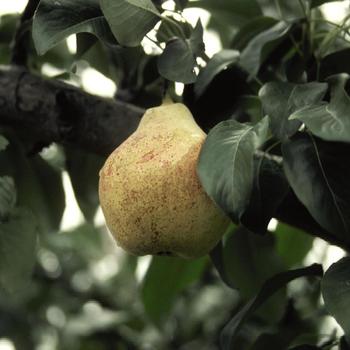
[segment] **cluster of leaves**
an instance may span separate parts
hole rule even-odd
[[[350,298],[348,285],[350,265],[349,258],[345,258],[332,266],[324,275],[319,264],[303,268],[303,260],[312,247],[313,238],[296,228],[279,223],[274,233],[268,232],[267,226],[286,199],[295,195],[329,239],[350,246],[350,196],[347,182],[350,172],[348,157],[350,128],[347,114],[350,107],[347,82],[349,69],[348,16],[340,25],[326,21],[318,7],[330,0],[275,1],[261,0],[174,0],[174,11],[164,10],[162,1],[140,0],[41,0],[33,20],[33,43],[30,53],[30,68],[40,72],[44,63],[49,63],[72,77],[83,60],[116,82],[118,89],[116,97],[144,107],[153,106],[160,101],[164,80],[186,83],[182,99],[190,108],[203,129],[210,130],[200,156],[198,173],[205,189],[238,226],[232,227],[210,256],[225,286],[220,283],[206,259],[190,262],[166,258],[153,258],[141,286],[136,278],[137,259],[125,256],[120,258],[118,271],[102,282],[92,271],[110,252],[98,238],[101,230],[92,224],[98,204],[97,189],[98,170],[104,160],[81,150],[59,147],[53,159],[44,155],[28,156],[28,147],[11,134],[3,132],[10,144],[0,137],[0,288],[4,295],[24,289],[34,268],[34,284],[12,302],[0,297],[6,328],[2,333],[12,339],[21,349],[21,334],[34,349],[48,331],[64,349],[105,349],[111,344],[119,348],[141,348],[148,345],[161,348],[190,348],[215,349],[220,346],[224,349],[329,349],[336,344],[342,350],[348,348],[346,340],[331,333],[322,337],[319,332],[326,315],[319,301],[321,291],[327,308],[350,337],[349,315],[346,309]],[[88,223],[70,233],[52,234],[58,232],[65,205],[61,171],[68,171],[79,205]],[[209,60],[206,56],[201,21],[193,27],[183,18],[182,11],[190,7],[204,8],[211,13],[208,28],[217,33],[224,48]],[[8,63],[9,45],[17,17],[7,15],[0,20],[0,63]],[[77,54],[71,55],[64,40],[71,34],[77,34]],[[147,55],[140,44],[144,38],[154,43],[156,51]],[[88,312],[91,301],[99,303],[99,317]],[[28,324],[40,326],[41,332],[30,332]],[[288,282],[301,277],[299,286]],[[20,330],[14,320],[22,320]],[[35,248],[37,240],[40,248],[36,255]],[[55,78],[68,78],[65,73]],[[199,63],[207,61],[205,68]]]

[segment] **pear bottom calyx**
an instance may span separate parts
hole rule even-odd
[[[148,109],[142,118],[136,131],[109,156],[100,172],[99,190],[100,202],[108,227],[118,244],[125,250],[135,255],[163,255],[196,258],[207,254],[221,238],[230,221],[204,191],[199,181],[196,171],[197,159],[206,135],[195,122],[189,110],[183,104],[175,103]]]

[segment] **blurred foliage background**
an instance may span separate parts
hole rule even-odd
[[[114,245],[103,223],[98,207],[97,180],[103,158],[78,149],[56,145],[28,157],[27,144],[14,133],[2,129],[2,133],[9,142],[6,148],[0,138],[0,159],[1,191],[9,193],[10,213],[3,213],[1,202],[0,245],[0,338],[9,339],[15,349],[113,350],[139,349],[210,350],[219,349],[219,337],[222,329],[241,307],[256,294],[267,279],[287,269],[302,267],[309,263],[325,261],[329,246],[297,229],[281,223],[270,226],[270,232],[263,236],[255,235],[241,228],[231,227],[222,242],[223,258],[220,274],[213,266],[210,257],[192,261],[161,257],[137,258],[126,254]],[[61,79],[89,91],[88,74],[92,75],[93,86],[103,85],[101,94],[120,99],[146,108],[160,103],[163,84],[156,67],[157,48],[149,42],[137,48],[112,48],[103,45],[88,33],[78,33],[74,47],[74,37],[60,43],[42,56],[37,55],[32,42],[29,49],[29,67],[33,71],[53,79]],[[323,308],[318,278],[309,277],[296,280],[278,291],[245,322],[235,341],[234,349],[317,349],[348,348],[340,338],[342,333]],[[199,14],[207,18],[206,45],[210,52],[210,38],[220,47],[241,49],[246,46],[254,35],[275,25],[280,18],[292,20],[303,16],[300,1],[279,1],[259,0],[259,8],[252,5],[255,1],[200,0],[176,2],[190,8],[201,8]],[[185,90],[184,98],[195,112],[204,128],[208,129],[218,121],[207,116],[219,104],[216,117],[220,120],[234,113],[244,115],[236,105],[245,101],[238,99],[239,82],[247,78],[241,71],[233,68],[220,72],[201,98],[195,99],[190,87]],[[0,18],[0,63],[5,65],[10,63],[11,43],[20,14],[2,14]],[[272,62],[288,51],[288,39],[276,37],[264,48],[265,62]],[[68,175],[82,215],[80,222],[69,212],[72,208],[62,182]],[[301,64],[293,53],[284,56],[288,74],[292,76]],[[337,42],[332,42],[321,55],[329,54],[337,50]],[[174,97],[180,99],[182,85],[171,86]],[[293,30],[297,41],[300,35],[298,23]],[[254,91],[254,81],[250,88],[243,84],[246,93]],[[326,35],[331,24],[322,21]],[[319,10],[314,16],[321,18],[322,14]],[[267,68],[265,76],[272,74]],[[21,208],[30,208],[33,213]]]

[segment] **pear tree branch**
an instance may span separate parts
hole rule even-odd
[[[144,111],[140,108],[123,102],[109,100],[89,94],[71,85],[52,79],[45,79],[38,75],[33,74],[22,68],[2,66],[0,70],[0,127],[9,127],[26,136],[30,135],[33,146],[38,145],[46,146],[54,142],[73,145],[102,155],[108,154],[135,130]]]

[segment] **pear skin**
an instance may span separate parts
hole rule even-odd
[[[207,254],[221,238],[230,221],[204,191],[199,181],[196,171],[198,155],[206,135],[196,123],[187,107],[179,103],[175,103],[148,109],[142,118],[136,131],[109,156],[100,172],[99,191],[100,202],[107,225],[118,245],[128,252],[137,255],[167,255],[188,258],[196,258]]]

